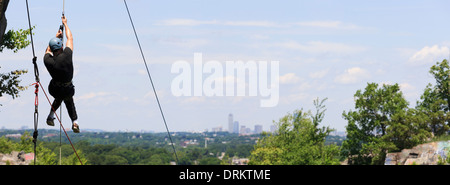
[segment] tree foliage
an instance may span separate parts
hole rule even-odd
[[[404,98],[398,84],[390,85],[385,84],[379,88],[377,83],[369,83],[366,87],[364,91],[358,90],[355,94],[355,111],[343,112],[343,117],[349,122],[346,127],[347,135],[347,140],[343,142],[341,154],[349,159],[349,164],[384,164],[385,157],[387,152],[400,150],[414,146],[425,141],[430,135],[427,129],[427,119],[422,112],[417,111],[414,109],[408,109],[408,103]]]
[[[438,62],[430,68],[429,73],[435,78],[436,84],[433,86],[432,84],[428,84],[425,89],[418,102],[416,108],[425,114],[429,117],[429,127],[432,133],[436,136],[445,135],[450,129],[450,87],[449,89],[450,81],[450,69],[448,60],[443,60],[442,62]]]
[[[19,92],[25,90],[27,86],[22,86],[19,84],[21,80],[18,78],[22,75],[28,72],[27,70],[15,70],[8,73],[0,73],[0,98],[4,94],[11,95],[13,99],[19,97]],[[17,54],[18,50],[26,48],[32,42],[28,40],[28,36],[32,30],[28,29],[24,30],[20,28],[18,31],[10,30],[5,34],[4,33],[2,41],[0,44],[0,52],[3,52],[4,48],[12,50]],[[35,29],[34,25],[31,29]]]
[[[18,31],[10,30],[6,33],[3,35],[3,39],[1,43],[0,44],[0,52],[4,52],[3,51],[4,48],[8,49],[13,50],[14,53],[16,53],[21,49],[23,49],[27,47],[31,42],[32,41],[28,40],[28,36],[30,35],[31,30],[35,28],[35,26],[34,26],[30,29],[19,29]]]
[[[314,102],[316,109],[316,114],[312,115],[311,111],[305,112],[302,110],[295,110],[292,115],[289,113],[276,123],[278,130],[273,134],[267,134],[255,145],[254,149],[251,153],[249,164],[266,165],[306,165],[310,164],[315,165],[339,164],[337,157],[339,153],[339,148],[335,145],[324,145],[325,137],[333,130],[328,127],[319,128],[318,126],[324,118],[325,107],[323,104],[326,99],[319,101],[317,98]]]
[[[0,153],[4,153],[8,154],[14,151],[22,151],[28,153],[34,152],[33,147],[32,138],[28,132],[25,132],[21,137],[19,142],[15,142],[8,139],[4,137],[0,137]],[[44,143],[38,142],[36,149],[36,165],[55,165],[59,164],[57,156],[55,152],[48,148],[44,146]],[[75,154],[67,156],[62,158],[62,165],[80,165],[79,161]],[[84,164],[88,162],[81,151],[77,151],[80,157]],[[33,164],[35,163],[30,163]]]
[[[27,73],[27,70],[16,70],[8,73],[0,73],[0,98],[4,94],[11,95],[13,99],[18,97],[19,91],[22,91],[26,89],[26,86],[22,86],[19,84],[21,80],[18,78],[25,73]]]

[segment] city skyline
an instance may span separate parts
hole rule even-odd
[[[258,134],[264,131],[273,132],[275,131],[275,125],[271,125],[268,130],[264,130],[262,124],[253,124],[254,129],[253,130],[252,132],[251,127],[247,127],[247,125],[242,124],[241,126],[239,122],[240,121],[235,121],[232,113],[230,113],[229,112],[228,117],[227,125],[228,129],[224,131],[222,125],[216,126],[217,127],[212,127],[211,130],[213,132],[225,132],[241,134]]]

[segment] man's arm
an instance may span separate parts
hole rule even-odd
[[[50,55],[52,53],[49,45],[46,50],[45,54],[49,53]]]
[[[48,67],[50,65],[54,65],[54,61],[52,57],[51,56],[52,53],[49,45],[46,50],[46,52],[44,56],[44,60],[43,60],[46,67]]]
[[[66,43],[66,47],[69,47],[73,52],[73,37],[71,31],[68,26],[66,17],[64,15],[62,18],[62,22],[65,27],[67,41]]]

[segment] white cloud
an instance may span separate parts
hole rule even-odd
[[[370,77],[370,75],[368,71],[359,67],[348,68],[343,74],[337,76],[334,81],[338,83],[345,84],[351,84],[361,82],[361,81]]]
[[[264,27],[291,27],[296,26],[317,28],[321,28],[343,30],[360,30],[365,28],[356,25],[351,23],[345,23],[341,21],[306,21],[300,22],[280,23],[269,21],[260,20],[242,21],[232,21],[226,20],[222,21],[216,20],[205,20],[185,19],[179,18],[181,19],[169,19],[157,21],[156,25],[169,26],[190,26],[211,25],[234,26],[241,26]]]
[[[189,97],[184,97],[180,98],[181,100],[181,102],[179,103],[186,104],[190,104],[201,103],[205,103],[206,101],[206,97],[204,96],[199,97],[197,96],[191,96]]]
[[[276,23],[268,21],[224,21],[210,20],[206,20],[182,19],[168,19],[166,20],[158,21],[157,25],[170,26],[189,26],[210,25],[214,25],[235,26],[244,26],[263,27],[273,27],[278,26]]]
[[[412,99],[420,97],[419,92],[416,87],[406,82],[403,83],[399,84],[399,86],[405,97],[408,98]]]
[[[399,84],[401,90],[404,91],[411,91],[417,89],[412,85],[411,84],[404,82],[406,83],[403,83]]]
[[[166,38],[156,39],[156,42],[167,45],[179,47],[184,48],[193,48],[203,46],[209,44],[209,40],[205,39],[184,39],[172,37],[170,38]]]
[[[298,102],[307,102],[311,99],[311,95],[307,93],[303,92],[295,92],[297,93],[293,93],[286,96],[281,96],[280,99],[280,103],[286,105],[294,104],[298,104]]]
[[[300,77],[296,76],[295,73],[288,73],[284,75],[279,77],[279,82],[282,84],[294,84],[300,81],[301,80]]]
[[[75,97],[75,100],[78,101],[84,100],[88,100],[96,98],[109,96],[114,95],[118,95],[118,93],[104,92],[92,92],[85,94],[81,96]]]
[[[80,96],[74,96],[74,101],[76,102],[80,102],[80,104],[88,105],[92,106],[93,105],[108,105],[115,102],[122,101],[128,101],[130,97],[122,96],[120,93],[116,92],[91,92]]]
[[[169,20],[165,20],[159,21],[158,25],[171,26],[193,26],[213,24],[217,24],[219,22],[214,20],[210,21],[204,21],[189,19],[167,19]]]
[[[279,26],[276,23],[268,21],[226,21],[220,24],[231,26],[247,26],[264,27],[274,27]]]
[[[322,70],[314,72],[309,73],[309,76],[314,79],[319,79],[324,77],[329,71],[329,69],[326,69]]]
[[[355,30],[362,29],[362,27],[349,23],[344,23],[340,21],[303,21],[305,22],[301,22],[293,23],[296,25],[308,27],[314,27],[325,28],[336,29],[351,30]]]
[[[412,56],[408,59],[411,64],[418,64],[416,65],[433,63],[435,62],[443,59],[449,56],[450,51],[449,47],[435,45],[430,47],[426,46],[417,52]]]
[[[157,92],[156,91],[158,98],[164,98],[167,94],[168,93],[164,90],[156,90]],[[144,99],[150,98],[154,98],[155,96],[155,94],[153,90],[150,90],[152,91],[148,91],[144,96]]]
[[[97,44],[101,47],[106,48],[106,49],[115,53],[138,53],[137,50],[136,46],[128,45],[110,44]]]
[[[284,42],[275,44],[275,46],[281,47],[283,48],[295,50],[299,50],[305,52],[315,54],[327,53],[342,54],[352,54],[361,52],[366,50],[366,48],[359,46],[354,46],[346,44],[340,43],[327,42],[317,41],[311,41],[305,44],[302,44],[295,41],[286,41],[288,42]]]

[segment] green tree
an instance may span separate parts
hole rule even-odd
[[[56,156],[57,156],[56,154],[49,149],[44,147],[42,144],[38,144],[36,151],[37,155],[36,156],[36,165],[57,165],[58,163]],[[35,163],[30,163],[33,164]]]
[[[19,84],[21,80],[18,78],[22,75],[28,72],[27,70],[15,70],[8,73],[0,73],[0,98],[4,94],[11,95],[13,99],[19,97],[19,92],[25,90],[27,86],[22,86]],[[30,29],[22,30],[24,29],[19,29],[18,31],[10,30],[5,34],[3,36],[2,40],[0,44],[0,52],[3,52],[4,48],[12,50],[17,54],[18,50],[26,48],[31,42],[27,39],[31,31]],[[31,29],[35,28],[33,26]]]
[[[228,154],[225,154],[220,163],[220,165],[231,165],[231,160]]]
[[[430,136],[427,127],[427,117],[422,113],[414,109],[408,109],[408,103],[404,98],[398,84],[390,85],[384,85],[378,89],[378,84],[374,83],[369,83],[363,93],[360,89],[355,94],[355,111],[343,112],[343,117],[349,122],[346,127],[347,137],[342,146],[341,155],[348,158],[350,164],[384,164],[386,153],[411,147],[423,142]]]
[[[411,148],[426,141],[426,139],[430,138],[431,134],[428,128],[429,117],[422,112],[415,109],[410,108],[405,111],[401,111],[394,115],[391,122],[386,134],[382,139],[386,142],[392,142],[396,146],[397,150],[401,150],[407,148]]]
[[[450,110],[450,68],[448,60],[444,59],[441,63],[437,62],[435,66],[434,64],[430,69],[429,73],[433,75],[436,81],[435,90],[436,93],[439,98],[447,102],[447,104],[444,104],[442,108],[444,111],[449,112]]]
[[[12,152],[16,148],[16,144],[7,138],[5,137],[0,137],[0,153],[8,154]]]
[[[429,127],[432,133],[436,136],[445,135],[450,129],[450,87],[449,89],[450,81],[450,69],[448,60],[444,59],[442,62],[438,62],[430,68],[429,73],[434,77],[436,81],[436,85],[428,84],[420,98],[420,101],[417,101],[416,109],[421,111],[429,117]]]
[[[110,155],[106,154],[105,156],[105,160],[103,165],[127,165],[128,163],[128,161],[124,157],[116,155]]]
[[[3,35],[3,39],[1,43],[0,44],[0,52],[4,52],[3,51],[4,48],[8,49],[13,50],[14,53],[16,53],[21,49],[23,49],[27,47],[31,42],[32,41],[28,40],[28,36],[30,35],[30,29],[20,29],[17,31],[13,30],[9,30],[8,32]],[[31,28],[33,29],[36,27],[34,26]]]
[[[316,109],[316,114],[312,115],[311,111],[305,112],[302,110],[297,110],[281,118],[277,124],[278,130],[273,134],[265,134],[255,146],[253,151],[251,153],[249,164],[264,165],[319,165],[340,164],[336,157],[339,155],[339,148],[335,145],[324,145],[325,137],[333,130],[328,127],[319,128],[318,126],[323,119],[325,110],[325,106],[323,104],[326,99],[319,101],[317,98],[314,102]]]
[[[77,150],[78,156],[80,157],[79,159],[75,153],[74,153],[66,157],[62,158],[61,164],[64,165],[81,165],[80,161],[80,159],[84,166],[88,164],[88,161],[84,155],[85,154],[81,151],[83,150]]]
[[[206,158],[202,158],[199,162],[199,165],[220,165],[221,162],[222,161],[215,157],[204,157]]]
[[[163,160],[160,155],[161,154],[154,154],[150,156],[144,163],[144,164],[149,165],[163,165],[165,164]]]
[[[343,144],[341,152],[342,156],[348,157],[350,164],[383,164],[386,152],[390,149],[396,149],[393,144],[384,142],[381,138],[385,135],[392,116],[398,112],[405,110],[408,104],[400,91],[398,84],[392,85],[384,85],[379,89],[377,83],[369,83],[363,93],[360,89],[354,94],[355,102],[355,111],[343,112],[343,117],[348,121],[348,125],[346,126],[347,136],[347,140],[343,142]]]

